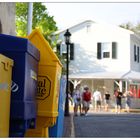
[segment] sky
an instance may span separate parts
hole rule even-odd
[[[92,20],[96,22],[103,23],[108,23],[114,25],[119,25],[123,23],[131,22],[134,24],[138,24],[136,23],[140,22],[140,2],[136,2],[134,3],[130,2],[118,3],[120,2],[114,3],[105,2],[103,3],[88,2],[90,3],[82,2],[78,3],[70,2],[66,3],[62,2],[56,2],[58,3],[52,2],[54,3],[49,2],[47,3],[43,3],[46,5],[49,15],[54,16],[54,19],[57,23],[57,27],[58,25],[59,29],[62,29],[66,27],[80,22],[87,19]]]

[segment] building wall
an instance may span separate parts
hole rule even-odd
[[[139,59],[139,62],[135,61],[134,60],[134,45],[137,45],[135,46],[140,48],[140,38],[135,36],[136,35],[131,35],[131,49],[130,53],[131,59],[130,57],[131,63],[131,69],[135,71],[140,72],[140,61]],[[140,56],[140,54],[138,55]],[[140,59],[140,57],[138,58]],[[140,50],[139,49],[139,51],[140,51]]]
[[[78,26],[78,27],[70,29],[70,31],[72,34],[71,38],[71,42],[74,43],[75,47],[74,54],[74,60],[70,60],[70,66],[69,71],[70,69],[70,74],[73,73],[88,73],[102,71],[119,71],[117,72],[123,71],[127,72],[131,70],[133,70],[140,71],[140,66],[138,63],[134,63],[134,54],[134,50],[133,46],[135,43],[139,46],[140,43],[138,38],[134,36],[134,33],[130,31],[114,26],[92,23],[91,27],[88,23],[88,27],[87,29],[87,24],[83,24]],[[109,91],[112,97],[111,102],[111,106],[115,108],[115,99],[113,95],[114,93],[114,80],[107,80],[87,79],[83,79],[81,83],[81,87],[87,85],[92,93],[96,89],[100,90],[102,93],[102,97],[105,90]],[[118,52],[117,59],[97,59],[97,43],[99,42],[117,42]],[[64,34],[61,34],[61,39],[64,40]],[[135,102],[133,106],[137,104]]]
[[[92,93],[96,90],[98,89],[99,90],[102,92],[102,96],[105,92],[105,91],[109,91],[109,92],[112,96],[114,92],[114,80],[104,80],[100,79],[102,80],[96,79],[84,79],[86,80],[82,80],[81,84],[80,82],[81,87],[83,87],[88,86],[90,90]]]
[[[94,23],[90,28],[91,28],[87,33],[87,28],[86,26],[77,31],[72,33],[72,37],[71,39],[72,41],[75,45],[75,49],[74,60],[72,61],[70,61],[70,73],[76,73],[83,72],[87,73],[88,72],[107,71],[129,71],[130,69],[130,33],[125,30],[118,27],[113,27],[105,25],[97,24]],[[102,60],[97,59],[97,43],[100,42],[117,42],[118,48],[118,53],[117,59],[105,58],[107,59],[100,59]]]
[[[104,86],[106,91],[110,91],[108,92],[112,95],[114,95],[114,80],[104,80]]]
[[[17,34],[15,32],[15,3],[9,2],[4,3],[6,2],[0,2],[0,20],[1,28],[0,26],[1,30],[1,33],[6,34],[13,35]]]

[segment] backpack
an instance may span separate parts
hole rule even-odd
[[[77,97],[76,99],[79,103],[81,100],[81,98]]]
[[[89,92],[84,92],[83,95],[83,100],[86,101],[90,101],[91,99],[91,93]]]

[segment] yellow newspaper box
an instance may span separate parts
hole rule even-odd
[[[13,60],[1,54],[0,55],[0,137],[8,137],[9,135],[9,128],[10,112],[10,98],[11,92],[12,72]]]
[[[49,44],[37,28],[28,36],[28,38],[32,43],[35,46],[39,49],[40,53],[39,71],[38,78],[38,83],[37,102],[37,112],[36,129],[32,129],[28,130],[25,136],[28,137],[48,137],[48,127],[49,127],[53,126],[56,122],[56,119],[58,115],[58,107],[59,91],[60,81],[62,65],[55,53],[53,51]]]

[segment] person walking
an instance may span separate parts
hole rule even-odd
[[[114,95],[116,99],[115,111],[116,113],[120,113],[121,111],[122,103],[121,105],[121,100],[123,95],[122,92],[121,93],[119,87],[116,91],[115,89]]]
[[[101,92],[97,90],[96,90],[93,95],[93,98],[95,102],[95,112],[98,111],[98,112],[101,111],[101,100],[102,102]]]
[[[85,116],[87,116],[87,113],[90,107],[91,99],[91,92],[90,92],[88,87],[85,87],[84,90],[85,90],[82,95],[83,95],[83,109],[85,112]]]
[[[74,103],[74,115],[77,116],[78,116],[77,112],[78,114],[78,109],[79,107],[80,114],[81,116],[81,108],[82,98],[80,90],[80,88],[78,85],[74,91],[73,99]]]
[[[109,91],[106,91],[104,95],[105,105],[105,111],[108,111],[109,107],[110,100],[110,96]]]
[[[133,93],[130,91],[126,91],[123,95],[125,98],[126,105],[125,106],[128,113],[130,112],[131,100],[132,96],[133,98]]]

